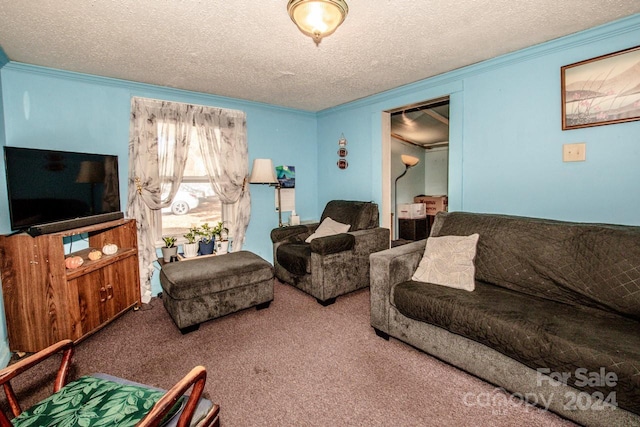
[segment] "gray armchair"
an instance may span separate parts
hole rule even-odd
[[[273,243],[275,276],[281,281],[294,286],[315,297],[319,303],[326,306],[335,302],[336,297],[355,290],[369,286],[369,254],[387,249],[390,245],[390,234],[388,229],[379,227],[379,216],[377,204],[370,202],[335,200],[327,204],[322,214],[320,222],[329,217],[338,222],[352,225],[348,232],[313,239],[309,244],[304,241],[316,230],[320,223],[287,227],[272,230],[271,237]]]

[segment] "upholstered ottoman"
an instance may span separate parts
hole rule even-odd
[[[247,251],[241,251],[222,255],[163,264],[160,275],[160,281],[163,291],[162,299],[165,307],[177,326],[183,334],[198,329],[200,323],[213,319],[247,308],[255,306],[259,309],[267,308],[273,299],[273,288],[274,274],[272,265],[257,255]]]

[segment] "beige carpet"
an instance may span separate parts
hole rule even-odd
[[[336,304],[323,308],[311,297],[291,287],[276,283],[274,302],[265,310],[250,309],[203,324],[198,331],[182,336],[172,322],[159,299],[154,299],[140,311],[128,313],[78,346],[72,378],[94,372],[103,372],[167,389],[194,365],[205,365],[209,374],[206,387],[206,394],[220,406],[223,427],[243,426],[569,426],[573,424],[556,416],[512,399],[495,387],[431,357],[395,339],[386,341],[376,336],[369,324],[369,290],[363,290],[338,298]],[[16,387],[28,402],[44,393],[41,389],[45,369],[38,369]]]

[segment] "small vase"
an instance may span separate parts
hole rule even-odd
[[[229,241],[227,240],[223,240],[225,241],[218,241],[217,243],[216,252],[219,254],[224,254],[228,252]]]
[[[215,240],[213,238],[211,241],[207,243],[200,241],[199,244],[199,251],[200,255],[205,255],[212,254],[214,249]]]
[[[162,247],[163,261],[166,262],[170,262],[172,257],[178,256],[177,255],[177,249],[179,249],[175,246],[171,247]]]
[[[193,242],[195,243],[185,243],[183,244],[184,256],[185,258],[189,258],[196,257],[198,254],[198,242]]]

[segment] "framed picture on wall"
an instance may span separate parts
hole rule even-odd
[[[601,56],[561,67],[562,121],[562,129],[566,130],[640,120],[640,46]]]

